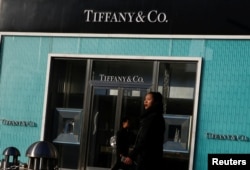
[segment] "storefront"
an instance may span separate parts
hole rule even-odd
[[[61,168],[78,169],[84,167],[89,170],[100,168],[109,169],[115,161],[115,147],[110,146],[110,140],[115,134],[120,127],[120,121],[125,115],[131,117],[133,129],[136,135],[138,128],[140,115],[143,109],[143,102],[145,94],[150,91],[158,91],[164,94],[164,115],[166,122],[166,131],[164,149],[166,162],[172,159],[183,164],[183,169],[188,169],[189,164],[192,163],[194,150],[197,110],[199,83],[201,68],[201,58],[196,57],[184,58],[149,57],[127,56],[74,55],[69,57],[65,55],[55,55],[51,54],[49,58],[47,78],[48,83],[45,118],[44,139],[53,142],[57,147],[61,155],[59,164]],[[50,129],[54,129],[52,134]]]
[[[111,140],[119,128],[121,119],[126,115],[132,118],[132,128],[135,135],[138,130],[138,121],[143,108],[144,95],[149,91],[158,91],[164,96],[164,115],[166,127],[164,146],[164,165],[167,170],[209,170],[209,154],[237,154],[250,153],[249,113],[250,57],[249,17],[243,12],[248,10],[249,2],[245,1],[241,3],[225,2],[216,3],[211,1],[202,2],[158,1],[153,2],[148,0],[131,1],[97,0],[77,0],[73,1],[61,0],[45,0],[30,2],[26,0],[0,0],[0,40],[0,152],[9,146],[13,146],[19,149],[21,154],[19,158],[21,162],[27,163],[26,149],[33,143],[37,141],[50,141],[58,151],[58,167],[63,170],[81,169],[86,170],[107,170],[115,163],[115,147],[111,144]]]
[[[33,142],[41,140],[48,140],[56,146],[60,154],[60,167],[64,169],[74,169],[109,168],[113,162],[113,150],[109,143],[110,138],[118,129],[121,117],[125,114],[134,115],[134,132],[138,126],[136,122],[141,111],[144,94],[149,90],[160,91],[164,96],[166,125],[167,129],[164,153],[166,166],[173,164],[175,169],[200,169],[207,166],[208,153],[249,153],[248,111],[249,73],[248,67],[249,63],[249,39],[213,39],[145,38],[90,37],[54,36],[50,37],[33,34],[24,34],[6,33],[1,35],[1,120],[1,149],[11,146],[17,147],[21,154],[20,158],[21,162],[27,162],[26,150]]]

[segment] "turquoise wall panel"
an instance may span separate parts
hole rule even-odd
[[[159,56],[168,54],[168,48],[169,44],[168,41],[162,41],[150,39],[117,39],[106,39],[102,38],[104,39],[85,39],[81,41],[81,45],[82,49],[81,53],[94,54],[102,54],[123,55],[159,55]]]
[[[203,57],[198,118],[194,164],[194,170],[207,170],[207,155],[210,153],[250,153],[250,143],[242,141],[218,140],[208,139],[205,134],[209,132],[219,134],[244,135],[250,137],[250,113],[249,99],[250,89],[250,72],[248,68],[250,64],[250,40],[216,40],[194,39],[178,39],[108,38],[50,37],[12,36],[3,36],[1,45],[0,97],[0,119],[19,120],[31,120],[37,123],[37,127],[28,127],[6,126],[0,124],[0,151],[11,145],[15,146],[20,149],[22,155],[21,160],[26,162],[25,152],[28,146],[34,142],[40,139],[45,84],[48,53],[80,54],[130,55],[147,56],[170,56],[174,57],[178,56],[189,57]]]
[[[161,56],[163,55],[165,56],[169,54],[169,44],[170,46],[169,40],[149,39],[136,39],[114,38],[67,38],[63,37],[65,38],[53,38],[53,47],[52,49],[53,53],[60,53],[83,54],[98,54],[121,55],[157,55]]]
[[[51,47],[53,48],[50,50],[54,52],[52,53],[65,53],[78,54],[80,50],[80,45],[81,39],[79,38],[71,38],[59,37],[55,37],[57,38],[52,38],[51,41]]]
[[[195,56],[200,57],[204,57],[204,50],[205,52],[204,46],[205,40],[200,40],[184,39],[175,39],[177,40],[172,40],[171,52],[171,56],[186,56],[193,57]]]
[[[207,155],[210,153],[250,153],[250,142],[229,140],[218,140],[207,139],[206,134],[208,132],[225,135],[244,135],[250,138],[250,122],[249,124],[250,117],[249,113],[250,109],[249,105],[250,83],[250,72],[248,68],[250,63],[250,49],[249,51],[250,41],[244,40],[206,40],[205,50],[206,50],[203,62],[203,65],[201,81],[202,84],[200,94],[198,124],[197,130],[198,130],[196,142],[197,141],[195,159],[195,169],[207,168]]]
[[[10,36],[3,39],[2,43],[3,43],[1,54],[1,64],[0,87],[0,101],[1,105],[0,112],[0,119],[15,121],[32,121],[36,123],[36,127],[25,127],[0,125],[0,133],[1,137],[0,150],[4,150],[6,147],[13,146],[18,148],[22,154],[22,157],[25,157],[25,152],[29,145],[40,139],[41,130],[41,126],[44,92],[47,58],[44,54],[45,47],[42,38],[24,37],[15,37]]]

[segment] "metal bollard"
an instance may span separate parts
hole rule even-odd
[[[26,156],[29,158],[28,163],[28,170],[52,170],[57,169],[57,163],[58,153],[55,147],[52,143],[45,141],[38,141],[29,146],[29,147],[26,152]]]
[[[3,152],[4,158],[1,163],[1,169],[5,170],[10,169],[14,169],[19,170],[19,165],[18,156],[20,156],[20,153],[18,149],[14,147],[10,147],[6,148]],[[12,156],[12,161],[11,159]]]

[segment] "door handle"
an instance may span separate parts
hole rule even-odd
[[[93,133],[91,134],[95,135],[97,128],[97,120],[99,112],[96,112],[94,118],[94,123],[93,121],[94,124]]]

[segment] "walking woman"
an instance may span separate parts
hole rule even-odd
[[[165,128],[165,124],[163,116],[163,106],[162,95],[158,92],[150,92],[145,96],[144,103],[144,112],[141,116],[140,123],[140,128],[138,132],[137,137],[134,148],[126,158],[125,157],[124,164],[130,164],[137,163],[136,170],[154,170],[152,169],[160,170],[162,166],[163,148],[164,134]]]

